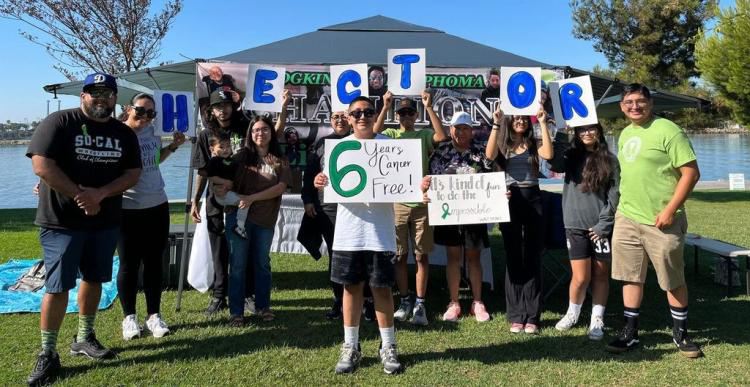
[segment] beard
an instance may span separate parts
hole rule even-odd
[[[101,119],[106,118],[111,115],[114,110],[114,107],[110,107],[106,105],[103,105],[91,103],[87,104],[82,104],[82,108],[87,115],[94,118]]]

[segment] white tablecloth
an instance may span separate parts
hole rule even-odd
[[[299,243],[296,239],[304,213],[303,203],[299,194],[287,194],[282,196],[282,204],[276,224],[271,250],[273,252],[285,253],[308,254],[307,250]],[[494,288],[491,249],[487,248],[482,251],[481,258],[481,265],[483,269],[483,281],[490,284]],[[430,264],[445,266],[447,258],[445,248],[437,244],[429,257]],[[321,254],[327,255],[327,250],[324,242],[321,248]],[[414,264],[414,258],[410,253],[409,262]]]

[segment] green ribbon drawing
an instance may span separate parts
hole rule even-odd
[[[450,211],[449,204],[447,203],[443,203],[442,206],[443,213],[441,217],[444,219],[449,215],[450,215]]]

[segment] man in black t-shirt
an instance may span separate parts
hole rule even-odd
[[[202,222],[199,204],[202,196],[206,191],[206,220],[214,267],[214,280],[212,288],[213,296],[205,313],[207,317],[227,307],[226,299],[228,287],[228,267],[229,261],[228,248],[223,217],[224,208],[216,201],[212,185],[207,183],[207,170],[209,161],[212,157],[210,143],[211,136],[230,137],[232,152],[235,153],[244,146],[246,134],[249,123],[240,112],[233,109],[232,95],[222,90],[216,90],[210,95],[207,128],[198,134],[192,165],[198,172],[196,187],[192,202],[191,215],[194,222],[198,223]],[[253,265],[247,265],[246,286],[246,299],[245,310],[253,313],[254,303],[251,296],[254,285]]]
[[[40,227],[40,242],[43,250],[46,273],[45,285],[46,291],[42,303],[40,327],[42,342],[42,351],[27,382],[31,385],[51,383],[60,372],[60,361],[56,349],[57,337],[67,306],[69,290],[75,287],[79,271],[82,279],[78,293],[79,313],[78,332],[71,345],[71,353],[97,359],[111,358],[115,354],[101,345],[94,334],[93,325],[100,299],[102,283],[111,281],[113,257],[119,233],[122,192],[136,184],[141,173],[141,159],[137,137],[131,129],[111,116],[116,102],[117,86],[115,78],[107,74],[95,73],[86,78],[81,95],[81,107],[52,113],[42,121],[36,129],[26,155],[31,158],[34,172],[41,180],[35,224]]]

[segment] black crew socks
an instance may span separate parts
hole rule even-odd
[[[626,328],[633,332],[634,336],[637,337],[638,326],[639,312],[639,308],[632,308],[624,307],[624,315],[626,322]]]
[[[670,305],[670,310],[673,321],[673,335],[676,340],[679,341],[686,335],[687,331],[687,326],[688,308],[687,306],[683,308],[675,307]]]

